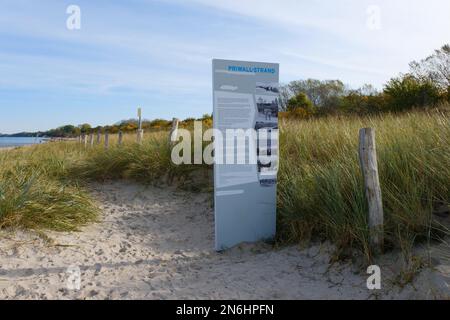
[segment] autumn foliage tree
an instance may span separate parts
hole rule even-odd
[[[295,96],[288,100],[287,105],[287,111],[293,115],[293,116],[301,118],[308,118],[312,116],[315,112],[315,109],[313,104],[309,99],[305,93],[300,92]]]

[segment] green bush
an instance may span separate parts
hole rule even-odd
[[[293,115],[297,117],[307,118],[311,116],[316,112],[315,108],[312,103],[309,99],[306,94],[302,93],[298,93],[297,95],[288,100],[287,107],[287,111],[289,112]]]
[[[385,87],[384,92],[387,96],[391,111],[404,111],[415,107],[434,106],[441,100],[441,93],[438,87],[429,80],[421,81],[410,75],[406,75],[401,77],[391,79]]]

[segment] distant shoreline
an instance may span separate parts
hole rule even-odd
[[[4,137],[0,137],[0,148],[1,151],[8,150],[30,146],[39,145],[51,142],[68,141],[74,141],[77,139],[75,138],[65,138],[61,137],[51,138],[40,138],[39,142],[27,142],[23,143],[17,142],[17,144],[14,143],[14,141],[8,141],[7,143],[3,144],[2,145],[1,140],[2,138],[11,139],[32,139],[34,138],[26,137],[6,137],[2,136]]]

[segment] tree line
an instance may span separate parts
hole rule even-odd
[[[103,133],[108,132],[112,134],[117,134],[120,130],[124,133],[135,133],[138,128],[138,119],[129,119],[127,120],[123,120],[113,125],[101,126],[93,126],[88,123],[81,124],[76,126],[74,125],[66,125],[46,131],[34,132],[23,132],[11,135],[5,135],[3,136],[18,137],[65,137],[67,138],[80,136],[82,134],[87,134],[100,132]],[[157,119],[153,120],[144,120],[142,123],[142,128],[147,131],[151,131],[166,130],[172,127],[172,121],[161,119]],[[212,114],[206,114],[199,118],[188,118],[180,122],[180,127],[188,128],[193,127],[194,121],[199,120],[203,122],[205,126],[212,126]]]
[[[371,85],[365,85],[357,90],[349,89],[341,80],[319,80],[311,79],[295,81],[281,87],[280,96],[282,116],[287,117],[309,118],[315,116],[349,114],[363,115],[384,112],[398,112],[416,108],[434,107],[440,104],[450,102],[450,45],[445,45],[426,58],[419,61],[413,61],[409,66],[409,72],[393,78],[386,83],[382,91],[378,91]]]

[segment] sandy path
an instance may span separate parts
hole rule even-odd
[[[366,275],[348,263],[329,269],[327,249],[317,246],[303,250],[293,247],[276,249],[264,244],[244,245],[220,254],[213,251],[213,216],[210,196],[206,194],[193,194],[166,188],[162,189],[122,183],[91,186],[103,210],[102,221],[85,228],[79,233],[50,233],[57,245],[50,246],[34,236],[23,233],[2,232],[0,250],[0,299],[200,299],[365,299],[377,297],[386,298],[412,298],[423,297],[423,293],[409,288],[402,290],[387,288],[376,296],[366,288]],[[68,269],[72,264],[81,268],[81,287],[80,291],[67,289]]]

